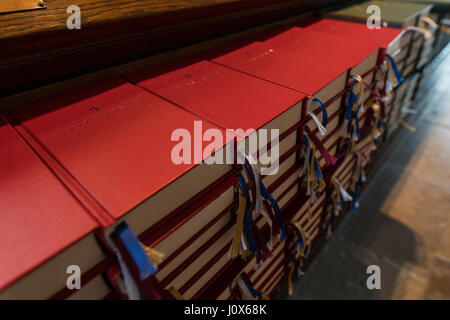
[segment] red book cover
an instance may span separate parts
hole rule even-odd
[[[184,174],[196,165],[193,160],[191,164],[175,164],[171,158],[171,151],[178,141],[171,141],[171,136],[174,130],[179,128],[188,130],[194,136],[194,120],[201,120],[192,114],[136,86],[119,79],[111,78],[11,111],[11,117],[47,150],[49,156],[57,161],[70,175],[99,205],[110,217],[110,223],[120,218],[126,213]],[[206,121],[202,121],[202,131],[212,128],[219,130],[225,135],[223,130]],[[196,142],[194,137],[191,141],[191,148]]]
[[[319,64],[329,60],[334,61],[340,61],[354,67],[372,54],[381,47],[378,43],[371,41],[366,41],[362,38],[343,36],[331,33],[310,30],[306,28],[293,27],[269,39],[265,42],[272,46],[296,51],[304,54],[311,55],[322,61]]]
[[[208,61],[193,57],[188,58],[157,67],[152,67],[127,75],[126,78],[142,87],[155,93],[198,115],[203,117],[227,129],[259,129],[303,99],[305,95],[301,93],[249,75]]]
[[[358,41],[364,42],[365,45],[372,43],[380,47],[387,48],[392,41],[403,31],[397,28],[382,27],[381,29],[370,29],[364,24],[338,20],[328,19],[323,19],[306,26],[305,29],[308,30],[322,32],[337,35]]]
[[[209,59],[214,62],[273,82],[300,91],[309,95],[313,95],[346,71],[352,66],[347,63],[336,61],[325,60],[316,55],[309,55],[284,49],[281,45],[273,45],[266,42],[262,43],[255,43],[224,53],[221,51],[215,50],[204,53],[202,56]]]
[[[0,116],[0,216],[0,224],[2,228],[2,235],[0,243],[0,291],[18,279],[53,257],[97,228],[98,224],[86,211],[43,162],[39,158],[14,129]]]

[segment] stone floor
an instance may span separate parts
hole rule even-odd
[[[285,299],[450,299],[450,44],[426,70],[426,80],[422,84],[421,91],[416,100],[415,109],[422,111],[409,120],[416,129],[415,133],[400,127],[394,141],[380,160],[360,201],[360,208],[348,215],[316,257],[301,280],[296,283],[294,295]],[[381,290],[368,290],[366,284],[368,276],[366,269],[368,265],[378,265],[381,270]]]

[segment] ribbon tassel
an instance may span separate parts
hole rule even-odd
[[[313,120],[315,123],[319,131],[319,133],[321,136],[325,136],[326,134],[326,129],[317,117],[313,112],[308,110],[307,113]]]
[[[410,31],[417,32],[421,33],[424,37],[425,41],[426,40],[432,37],[432,32],[428,30],[423,29],[419,27],[413,26],[409,26],[405,28],[405,31]]]
[[[351,201],[354,199],[350,195],[345,189],[337,178],[338,177],[333,177],[332,182],[333,185],[335,190],[335,194],[333,194],[331,198],[332,200],[332,204],[330,208],[327,210],[333,210],[335,216],[338,216],[342,208],[342,203],[345,202]]]
[[[325,187],[325,183],[323,179],[323,175],[320,169],[319,165],[315,156],[316,151],[314,143],[309,139],[307,133],[303,133],[303,138],[305,145],[306,149],[305,154],[309,154],[309,158],[304,159],[305,163],[304,164],[305,171],[304,183],[306,183],[307,189],[306,195],[311,195],[312,200],[316,199],[316,192],[321,192]]]
[[[349,121],[346,117],[343,121],[339,134],[340,137],[347,137],[348,135],[348,127]]]
[[[346,138],[344,137],[348,137],[348,130],[351,120],[352,122],[353,116],[353,105],[358,103],[358,97],[353,93],[354,84],[352,84],[349,89],[348,94],[346,110],[345,116],[340,132],[340,136]]]
[[[327,132],[326,130],[326,126],[328,121],[328,114],[325,106],[318,98],[314,98],[312,101],[319,105],[322,111],[322,121],[321,123],[317,116],[313,112],[308,110],[307,113],[313,120],[315,123],[318,129],[321,136],[325,136]]]
[[[347,105],[345,117],[340,132],[340,136],[346,138],[348,137],[349,127],[350,126],[351,136],[352,140],[355,141],[359,140],[360,133],[358,113],[364,111],[364,82],[361,76],[352,73],[352,78],[358,82],[359,86],[359,96],[356,96],[354,92],[353,93],[354,84],[352,83],[349,89],[348,94]],[[354,120],[354,126],[351,126],[350,125],[352,120]]]
[[[294,274],[295,264],[291,262],[289,267],[288,284],[288,291],[289,295],[292,295],[293,293],[293,278]]]
[[[164,254],[156,250],[146,246],[141,243],[141,245],[144,249],[147,255],[150,259],[153,265],[158,266],[162,261],[164,257]]]
[[[323,157],[326,163],[326,166],[330,166],[335,164],[337,160],[337,158],[333,157],[324,146],[321,141],[321,140],[316,137],[310,132],[309,128],[305,128],[306,139],[308,140],[308,147],[312,149],[313,155],[315,155],[315,148],[317,147],[319,151]]]
[[[255,159],[245,151],[240,151],[238,154],[239,159],[244,165],[245,172],[253,191],[252,198],[254,202],[254,209],[252,209],[252,205],[246,181],[241,173],[238,174],[239,180],[239,204],[234,236],[229,252],[230,258],[235,258],[240,254],[244,259],[253,253],[260,260],[271,255],[270,253],[273,249],[273,230],[275,218],[280,231],[280,238],[283,239],[286,237],[282,214],[277,202],[276,198],[269,194],[260,178],[258,165]],[[268,245],[264,240],[257,226],[253,224],[253,212],[262,215],[270,227],[270,235]],[[268,202],[263,202],[264,198]],[[272,209],[274,213],[272,216]]]
[[[309,175],[309,161],[306,160],[310,158],[310,154],[311,150],[309,143],[306,146],[306,150],[302,150],[302,155],[304,158],[305,159],[303,166],[298,176],[299,178],[306,174],[308,177]],[[305,134],[306,136],[306,133]]]
[[[326,239],[328,239],[331,235],[331,229],[334,216],[336,216],[339,214],[335,211],[333,216],[332,208],[333,210],[333,208],[330,204],[327,209],[327,214],[322,225],[322,229],[326,231]]]
[[[356,210],[359,206],[358,197],[358,189],[361,184],[361,183],[365,181],[365,177],[363,169],[362,156],[362,155],[361,151],[354,151],[355,155],[357,156],[357,160],[356,169],[352,178],[351,191],[352,189],[352,205],[351,209],[352,211]]]
[[[322,155],[326,163],[326,166],[330,166],[335,164],[336,163],[338,159],[330,154],[328,150],[324,147],[320,141],[319,142],[317,146],[319,149],[319,151]]]
[[[303,228],[301,227],[300,223],[296,222],[293,222],[292,225],[295,232],[295,234],[297,238],[300,257],[304,257],[306,258],[309,253],[310,243],[310,238],[308,233],[304,232]]]
[[[340,181],[335,177],[333,179],[336,184],[337,184],[339,193],[343,201],[352,201],[353,199],[345,189],[342,185]]]
[[[354,79],[358,82],[359,86],[359,94],[357,102],[357,110],[359,110],[359,112],[364,112],[364,82],[361,76],[356,74],[353,74],[352,77]]]
[[[373,111],[374,109],[375,117],[374,122],[372,125],[371,135],[372,137],[372,149],[375,150],[376,148],[376,141],[381,135],[381,133],[379,129],[381,125],[381,119],[380,121],[381,113],[381,108],[379,104],[374,103],[372,106]]]
[[[267,300],[268,296],[263,292],[256,290],[251,283],[250,279],[244,271],[237,279],[236,281],[243,300],[256,300],[260,297]]]
[[[243,236],[243,230],[245,211],[246,204],[244,195],[242,191],[238,187],[239,197],[239,203],[238,212],[235,225],[235,231],[232,243],[229,250],[228,254],[230,258],[234,258],[238,256],[243,251],[247,250]]]
[[[260,182],[261,192],[264,198],[266,198],[270,202],[275,213],[276,218],[281,231],[280,238],[282,240],[286,238],[286,232],[285,230],[283,217],[277,201],[276,198],[269,194],[269,193],[262,182],[261,180]]]
[[[257,214],[261,214],[265,219],[269,226],[270,230],[269,251],[272,251],[273,247],[272,239],[273,231],[273,222],[264,205],[261,197],[262,191],[265,187],[259,176],[259,171],[256,160],[248,153],[246,153],[245,156],[247,158],[251,168],[252,169],[253,179],[256,191],[255,202],[255,210]],[[245,164],[247,172],[248,170],[249,172],[247,164]],[[267,191],[264,193],[267,194]],[[250,176],[250,172],[249,173]]]
[[[185,300],[184,298],[176,288],[172,286],[168,290],[171,295],[177,300]]]
[[[387,54],[386,55],[387,59],[388,57],[388,62],[391,68],[388,70],[392,70],[394,74],[398,85],[404,81],[403,77],[401,76],[396,64],[395,61],[391,55]],[[390,91],[392,90],[387,90]],[[388,74],[389,76],[389,73]]]
[[[142,245],[133,231],[129,228],[127,224],[123,221],[116,226],[113,232],[109,235],[105,234],[106,241],[111,248],[116,254],[124,281],[127,294],[129,300],[154,299],[160,300],[164,298],[165,294],[162,288],[154,276],[157,271],[156,264],[160,262],[163,256],[161,253]]]

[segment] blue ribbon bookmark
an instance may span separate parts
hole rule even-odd
[[[263,293],[259,291],[254,288],[246,281],[244,281],[245,284],[248,289],[253,296],[258,297],[262,296],[263,294]]]
[[[326,108],[322,102],[319,99],[315,98],[312,100],[315,102],[321,107],[322,111],[322,124],[325,128],[326,127],[328,120],[328,116]]]
[[[316,159],[314,159],[314,168],[316,176],[316,178],[323,178],[323,175],[321,171],[320,170],[318,163]]]
[[[355,121],[355,126],[356,134],[359,138],[360,134],[360,130],[359,123],[358,112],[356,111],[352,111],[352,115]]]
[[[300,246],[304,247],[305,245],[305,241],[302,237],[301,232],[296,228],[294,228],[295,231],[299,240],[299,242]]]
[[[261,180],[260,181],[261,194],[265,199],[269,200],[274,210],[277,221],[281,230],[281,234],[280,237],[282,240],[286,238],[286,233],[282,215],[276,199],[275,197],[270,194],[269,193],[265,187]]]
[[[139,270],[139,275],[141,281],[156,273],[158,268],[154,267],[144,249],[141,245],[137,237],[134,233],[125,222],[121,222],[115,229],[118,236],[122,243],[128,251],[135,262]]]
[[[256,244],[251,228],[253,221],[252,222],[252,217],[249,211],[250,211],[251,208],[250,203],[250,198],[246,183],[244,178],[240,172],[238,175],[239,179],[239,183],[242,189],[246,202],[245,212],[244,225],[244,229],[246,237],[247,242],[250,248],[250,251],[255,252],[259,250]]]
[[[401,76],[396,64],[392,56],[388,54],[386,54],[386,56],[389,60],[391,64],[395,75],[397,80],[397,85],[403,82],[404,80],[405,79]]]
[[[279,238],[284,239],[286,238],[286,234],[282,216],[281,211],[278,205],[276,198],[271,195],[267,190],[264,184],[261,179],[260,180],[259,178],[261,195],[270,202],[281,230],[281,234]],[[245,169],[247,173],[248,173],[250,177],[252,174],[247,164],[244,164]]]
[[[349,91],[347,103],[346,115],[345,118],[350,121],[351,121],[352,117],[352,108],[355,103],[357,103],[358,99],[356,95],[354,94],[353,89],[353,84],[349,90]]]
[[[352,198],[353,198],[351,207],[351,211],[355,211],[357,209],[358,199],[358,189],[362,181],[362,174],[360,174],[358,178],[358,180],[355,186],[355,189],[352,194]]]

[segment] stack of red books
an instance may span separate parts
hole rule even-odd
[[[0,252],[3,263],[0,272],[0,298],[59,299],[260,299],[272,295],[286,272],[290,284],[320,239],[329,237],[335,225],[334,217],[351,205],[355,209],[371,153],[381,142],[380,136],[386,122],[386,78],[393,65],[385,55],[393,49],[399,30],[362,30],[358,24],[341,22],[349,33],[355,32],[362,36],[354,40],[325,28],[333,20],[327,20],[305,28],[286,28],[267,37],[241,42],[115,78],[106,79],[8,112],[1,116],[0,152],[2,161],[1,223],[5,226]]]
[[[435,47],[434,43],[439,26],[430,17],[430,11],[434,5],[427,3],[407,3],[392,1],[368,1],[354,5],[326,14],[333,19],[341,19],[338,21],[325,19],[307,27],[309,28],[349,36],[359,40],[360,35],[364,37],[384,33],[388,26],[393,27],[402,32],[398,37],[395,45],[391,46],[392,50],[388,52],[396,63],[398,71],[405,80],[398,88],[389,94],[387,103],[391,108],[388,113],[389,118],[386,135],[390,136],[401,121],[405,125],[404,117],[411,113],[412,108],[411,104],[414,99],[419,86],[423,69],[430,61]],[[360,24],[361,33],[348,33],[345,25],[350,25],[348,21],[353,21],[354,25]],[[371,25],[375,17],[381,22],[380,26]],[[368,36],[366,31],[361,29],[374,28]],[[374,9],[378,8],[380,16],[377,18]],[[408,96],[407,92],[412,92]]]

